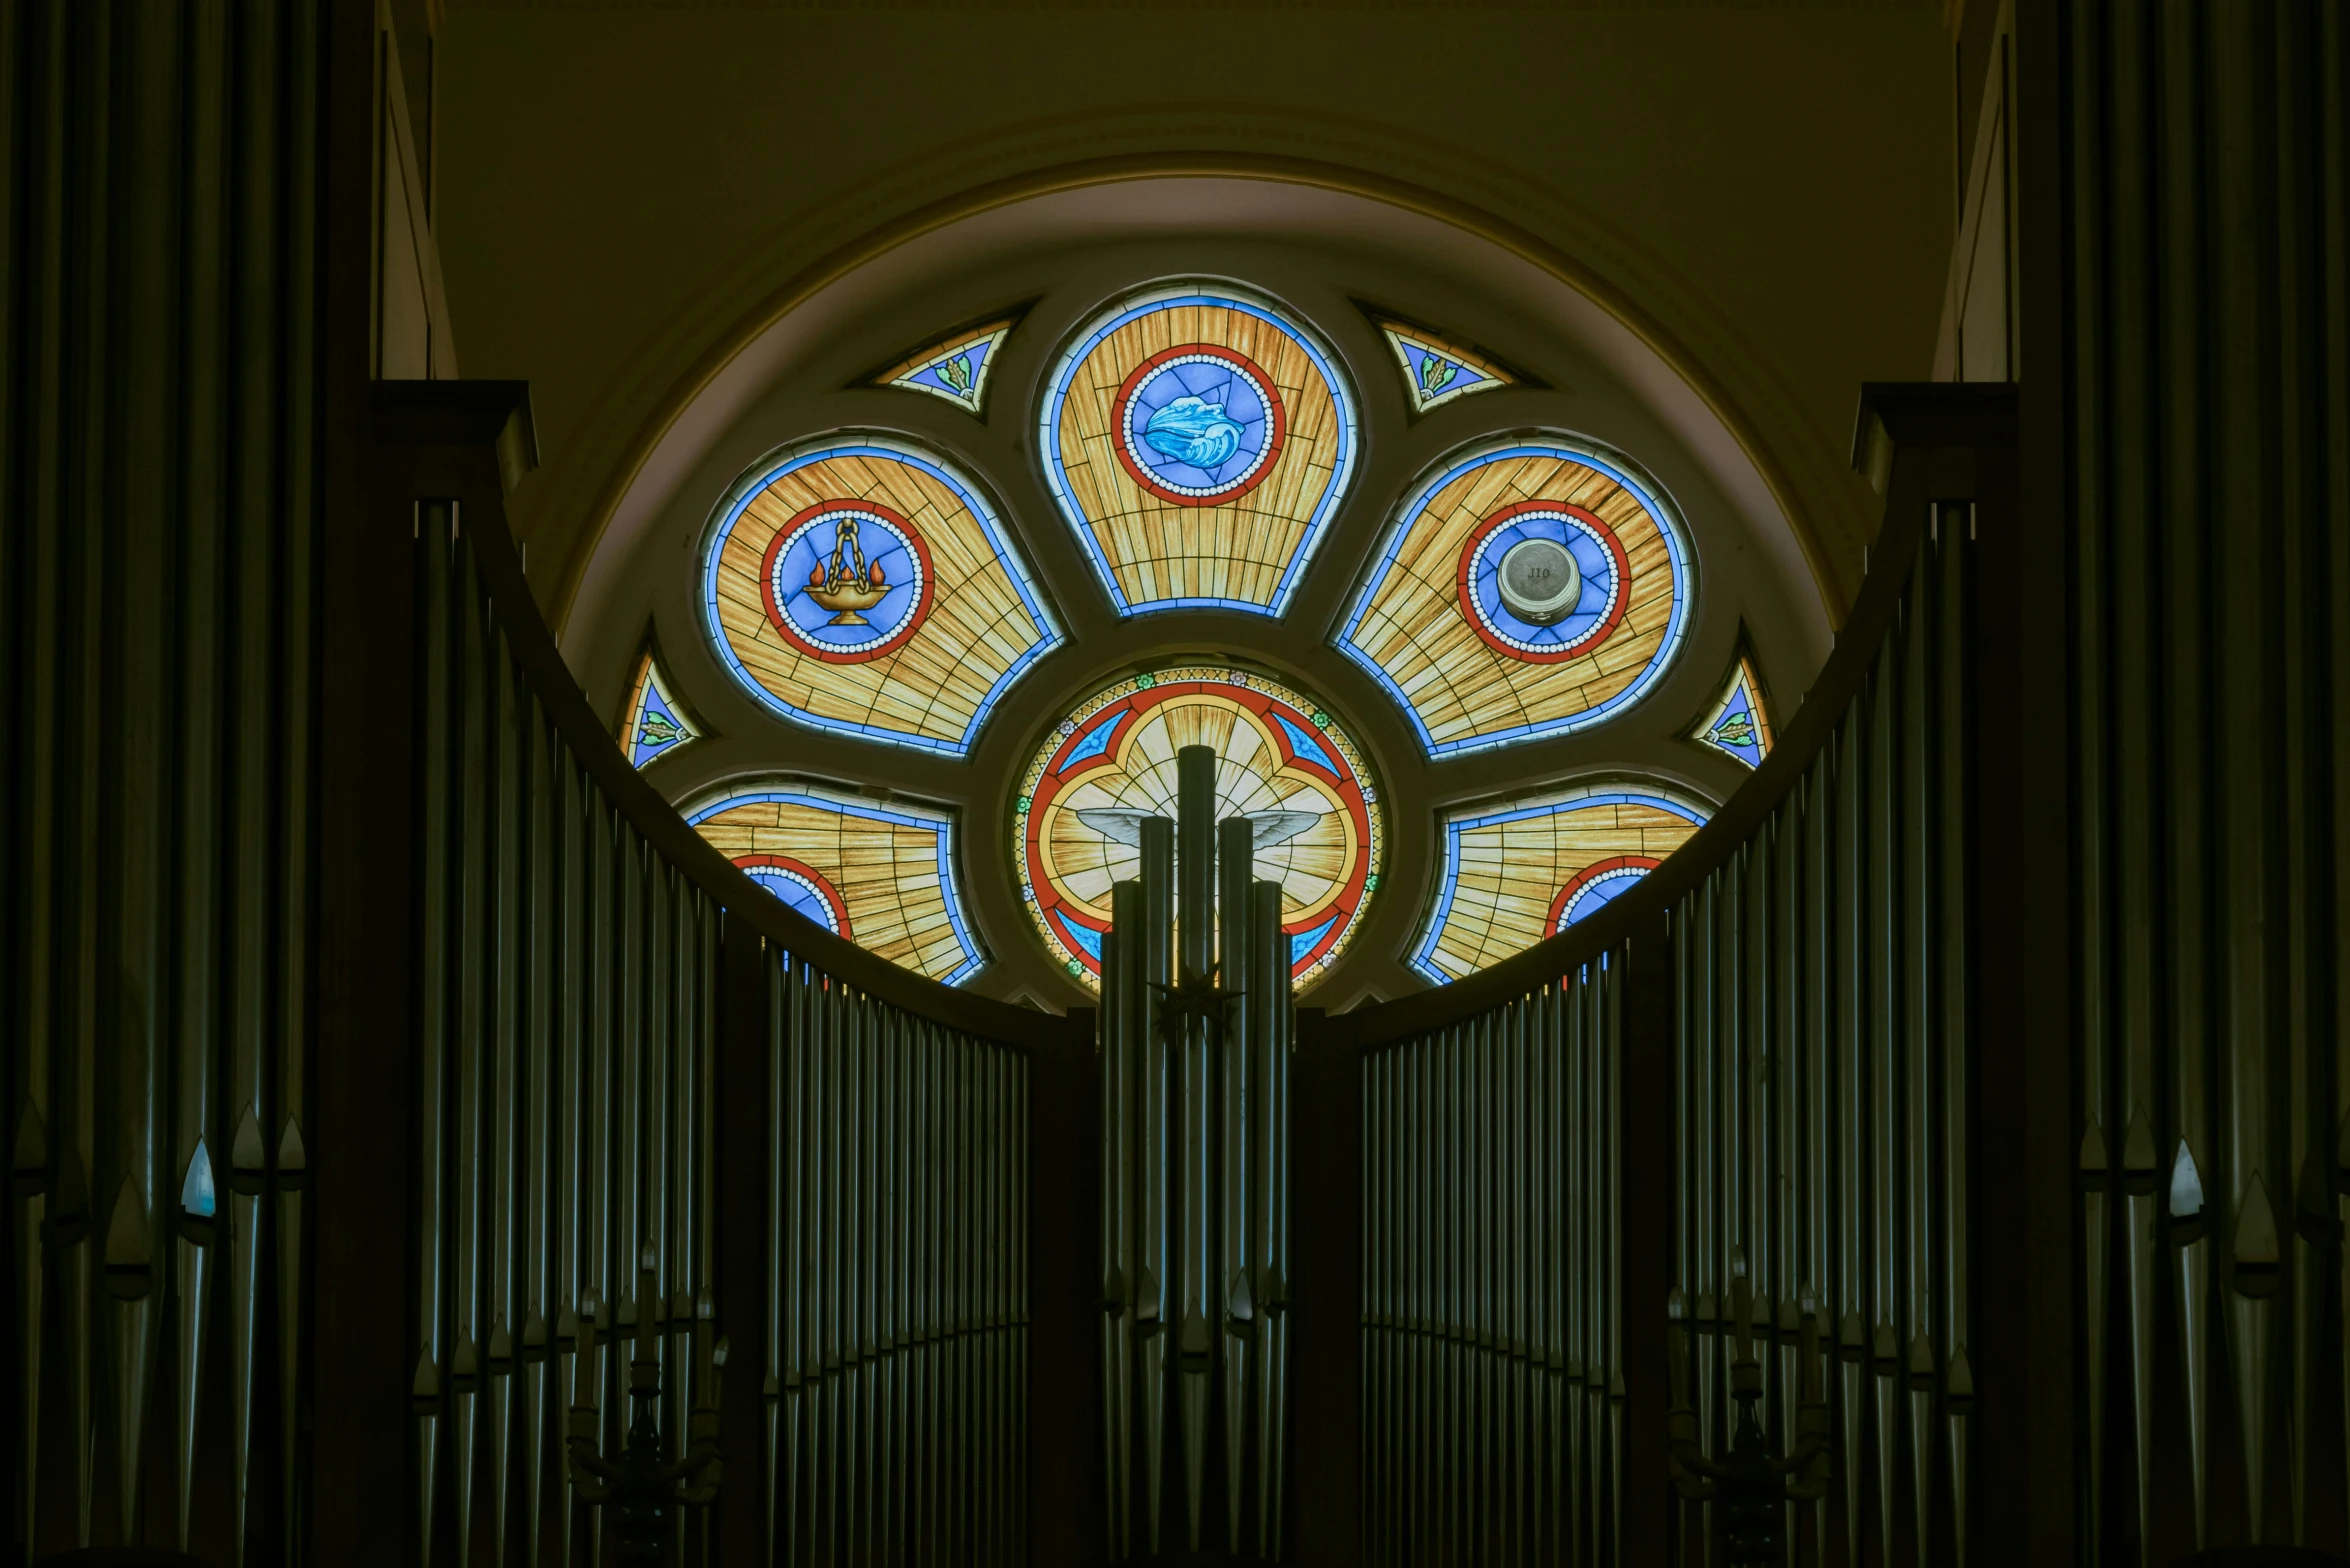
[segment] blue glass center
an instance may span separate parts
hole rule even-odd
[[[1162,485],[1185,494],[1211,495],[1239,485],[1258,467],[1271,435],[1272,413],[1253,379],[1219,356],[1203,355],[1173,359],[1150,374],[1130,397],[1124,416],[1129,453]]]
[[[830,900],[804,878],[782,867],[754,865],[742,868],[751,878],[793,910],[836,935],[840,934],[836,913]]]
[[[803,525],[775,559],[770,586],[773,599],[790,623],[790,630],[806,643],[830,651],[851,653],[877,646],[899,633],[917,610],[925,588],[920,560],[908,539],[883,519],[858,511],[857,543],[864,563],[862,572],[849,560],[859,586],[869,590],[877,567],[884,593],[870,605],[845,611],[819,603],[812,593],[819,586],[810,579],[828,574],[836,549],[838,513],[825,513]]]
[[[1606,617],[1616,590],[1616,563],[1613,553],[1585,527],[1565,516],[1531,512],[1515,516],[1484,539],[1469,583],[1478,616],[1498,635],[1535,653],[1570,646],[1582,640]],[[1555,623],[1540,624],[1523,619],[1509,609],[1501,593],[1500,572],[1502,560],[1516,543],[1536,538],[1554,541],[1568,550],[1582,575],[1582,590],[1573,608]]]

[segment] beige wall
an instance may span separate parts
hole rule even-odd
[[[786,292],[878,232],[988,186],[1103,157],[1167,163],[1202,154],[1301,161],[1441,193],[1556,251],[1706,381],[1817,545],[1832,607],[1857,584],[1871,509],[1844,461],[1858,382],[1929,374],[1953,237],[1951,53],[1936,6],[1193,8],[620,5],[457,0],[439,36],[436,206],[451,312],[464,322],[469,373],[532,380],[546,465],[514,498],[539,590],[559,616],[600,522],[666,415]]]

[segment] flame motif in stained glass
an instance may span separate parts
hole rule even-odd
[[[1370,311],[1372,320],[1398,361],[1411,411],[1416,416],[1461,397],[1520,383],[1522,378],[1482,352],[1396,317]]]

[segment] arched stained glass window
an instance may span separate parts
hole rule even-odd
[[[1678,652],[1690,617],[1694,588],[1690,553],[1677,516],[1658,489],[1618,454],[1563,436],[1536,435],[1490,442],[1450,457],[1406,496],[1340,634],[1339,646],[1400,702],[1430,757],[1441,757],[1581,730],[1626,710],[1651,691]]]
[[[1683,793],[1652,781],[1596,780],[1534,795],[1453,809],[1443,816],[1442,860],[1436,897],[1412,958],[1413,967],[1434,982],[1454,980],[1505,959],[1598,911],[1678,848],[1709,818],[1712,808]]]
[[[824,785],[787,778],[741,781],[686,807],[685,815],[701,834],[768,891],[824,928],[905,967],[952,985],[966,978],[986,961],[966,921],[955,880],[954,817],[946,811],[902,799],[879,801]]]
[[[1217,817],[1248,816],[1256,820],[1255,876],[1280,882],[1294,973],[1301,982],[1321,972],[1343,951],[1377,887],[1383,834],[1381,807],[1361,752],[1319,703],[1262,675],[1224,665],[1170,668],[1114,683],[1078,706],[1048,737],[1025,775],[1015,810],[1014,842],[1028,914],[1063,968],[1090,986],[1098,984],[1102,933],[1109,929],[1112,884],[1139,875],[1139,819],[1175,815],[1177,749],[1201,743],[1219,752]]]
[[[1334,356],[1301,321],[1224,283],[1194,282],[1155,287],[1107,309],[1081,329],[1047,381],[1040,414],[1039,451],[1047,484],[1119,613],[1215,606],[1278,615],[1284,611],[1357,464],[1360,443],[1353,400]]]
[[[723,662],[764,707],[814,728],[959,756],[967,753],[989,712],[1023,670],[1061,641],[1061,633],[1011,539],[977,486],[942,459],[892,437],[847,434],[787,450],[759,464],[729,495],[712,530],[704,560],[704,600],[710,635]]]

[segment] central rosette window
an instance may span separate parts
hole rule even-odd
[[[1138,875],[1141,820],[1177,812],[1176,754],[1185,745],[1208,745],[1219,754],[1216,817],[1246,816],[1253,822],[1257,876],[1281,882],[1294,976],[1303,981],[1329,965],[1343,949],[1377,888],[1382,832],[1380,802],[1359,749],[1318,703],[1253,671],[1196,665],[1135,676],[1096,693],[1058,726],[1029,768],[1016,805],[1015,847],[1027,911],[1067,971],[1089,985],[1098,985],[1102,934],[1109,929],[1112,884]]]

